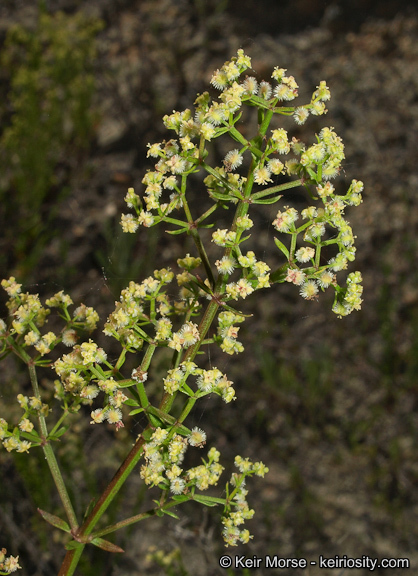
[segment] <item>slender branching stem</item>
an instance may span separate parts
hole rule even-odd
[[[78,528],[78,521],[67,490],[57,461],[53,450],[48,438],[48,432],[45,419],[41,408],[38,412],[38,418],[41,434],[43,439],[42,448],[59,495],[67,516],[71,528],[75,530]],[[28,366],[31,382],[35,397],[42,403],[37,377],[35,364],[30,359]]]

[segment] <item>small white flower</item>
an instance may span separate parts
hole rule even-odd
[[[188,441],[190,445],[195,446],[202,448],[206,442],[206,433],[198,427],[194,427],[191,432],[188,438]]]
[[[184,490],[185,486],[185,482],[182,478],[178,477],[175,477],[170,483],[170,489],[173,494],[181,494]]]
[[[225,167],[225,170],[229,172],[234,170],[242,164],[243,160],[243,156],[240,154],[238,149],[234,149],[234,150],[229,151],[226,155],[223,162]]]

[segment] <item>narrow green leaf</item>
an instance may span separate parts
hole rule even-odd
[[[126,552],[123,549],[116,545],[112,543],[101,538],[95,537],[91,542],[92,544],[105,551],[113,553],[122,553]]]
[[[274,238],[274,241],[276,245],[282,252],[286,257],[288,260],[290,256],[287,248],[281,241],[276,238]]]
[[[255,204],[273,204],[280,200],[282,197],[282,195],[278,195],[278,196],[268,199],[261,200],[252,200],[252,203]]]
[[[187,227],[188,228],[183,228],[176,230],[173,231],[167,230],[165,232],[172,235],[179,235],[185,232],[188,232],[189,228]]]
[[[87,508],[84,514],[84,520],[89,516],[97,502],[97,498],[95,497],[91,499]]]
[[[216,129],[214,138],[215,137],[216,138],[224,134],[229,131],[229,127],[225,128],[222,128]]]
[[[191,499],[191,496],[187,495],[174,495],[173,497],[172,495],[172,500],[178,502],[178,503],[182,503]]]
[[[145,410],[142,408],[138,408],[138,409],[130,411],[129,413],[129,417],[130,416],[143,412]],[[126,402],[125,403],[126,405]]]
[[[237,315],[241,316],[244,318],[249,318],[253,316],[252,314],[245,314],[242,312],[232,307],[227,304],[223,303],[222,306],[223,309],[228,310],[232,312]]]
[[[164,221],[177,226],[183,228],[183,227],[187,229],[188,227],[188,222],[184,221],[169,217],[165,217],[164,220]]]
[[[153,416],[159,419],[161,425],[161,421],[176,427],[176,431],[183,435],[190,435],[190,429],[183,425],[180,425],[177,421],[172,415],[168,414],[161,410],[149,404],[145,411],[150,417]]]
[[[38,434],[37,434],[35,430],[34,429],[31,433],[23,432],[20,433],[20,437],[30,441],[34,443],[38,443],[40,442],[40,438]]]
[[[193,286],[194,285],[196,285],[201,289],[210,295],[212,294],[209,288],[203,282],[199,277],[199,279],[193,276],[189,284]]]
[[[64,426],[60,428],[59,428],[57,432],[55,432],[54,436],[54,440],[56,438],[58,438],[65,434],[65,433],[69,428],[69,426]]]
[[[271,104],[272,99],[268,100],[265,99],[255,95],[251,95],[250,99],[246,102],[250,105],[263,108],[268,109]]]
[[[67,522],[57,516],[54,515],[42,510],[38,507],[38,511],[41,515],[45,521],[57,528],[69,533],[71,532],[71,530]]]
[[[300,186],[305,183],[301,179],[293,181],[287,182],[282,184],[264,189],[251,195],[251,198],[253,202],[258,199],[291,189]]]
[[[332,239],[325,241],[321,242],[321,246],[327,246],[333,244],[339,243],[340,242],[338,238],[334,239]]]
[[[138,407],[139,404],[138,403],[136,400],[129,398],[128,399],[124,401],[124,405],[132,406],[134,407]]]
[[[133,386],[137,383],[133,380],[127,379],[129,380],[120,381],[116,384],[118,384],[118,388],[125,388]]]
[[[223,194],[218,192],[210,191],[210,196],[218,200],[223,201],[231,201],[232,199],[231,195],[229,194]]]
[[[319,183],[321,179],[311,168],[307,167],[306,166],[306,170],[311,178],[311,179],[317,183]]]
[[[163,509],[164,514],[168,515],[178,520],[179,520],[179,516],[177,515],[173,512],[169,510],[165,510]]]
[[[206,506],[211,507],[217,506],[219,504],[225,505],[225,500],[223,499],[213,497],[197,495],[195,494],[192,499]]]
[[[158,418],[154,416],[154,415],[147,412],[147,416],[151,425],[157,428],[158,428],[162,427],[163,421]]]

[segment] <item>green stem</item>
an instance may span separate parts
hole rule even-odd
[[[215,285],[215,281],[207,254],[197,229],[197,225],[192,216],[187,202],[184,193],[183,198],[183,208],[189,224],[189,231],[197,248],[208,278],[210,282],[212,287]]]
[[[75,539],[91,534],[94,528],[136,465],[142,455],[142,449],[145,441],[142,436],[136,443],[100,497],[92,511],[79,529],[73,532]],[[65,557],[58,576],[72,576],[77,566],[85,545],[81,545],[75,549],[68,551]],[[140,368],[145,371],[148,369],[153,354],[156,348],[155,344],[150,344],[145,354]],[[137,387],[141,400],[145,405],[149,404],[143,384],[139,384]]]
[[[150,365],[152,357],[157,347],[155,344],[149,344],[142,361],[141,364],[141,368],[143,371],[147,371]]]
[[[90,514],[79,529],[74,535],[76,539],[80,537],[90,535],[97,523],[108,507],[142,456],[142,452],[145,441],[143,437],[139,438],[105,490],[100,497]],[[76,549],[68,551],[65,557],[58,576],[71,576],[73,575],[85,545],[82,545]]]
[[[155,344],[149,344],[146,351],[141,364],[141,369],[143,372],[147,372],[153,355],[157,347]],[[147,395],[145,389],[144,383],[138,382],[136,385],[137,392],[138,392],[142,408],[146,408],[150,403]]]
[[[121,367],[122,367],[125,361],[126,353],[126,348],[123,348],[117,361],[114,368],[115,370],[119,371]]]
[[[99,531],[92,533],[91,537],[101,537],[138,522],[156,515],[157,512],[161,510],[166,510],[173,507],[177,506],[183,502],[172,501],[160,508],[156,508],[131,517],[114,524],[110,525]]]
[[[108,526],[101,530],[93,533],[92,534],[93,537],[101,537],[138,522],[151,517],[155,515],[158,509],[152,509],[152,510],[137,515]]]
[[[275,193],[278,192],[283,191],[303,185],[303,179],[298,180],[271,187],[255,193],[251,195],[252,200],[256,200]]]
[[[269,109],[271,110],[266,111],[265,115],[259,129],[259,134],[263,139],[265,135],[270,124],[271,120],[273,116],[273,110]]]
[[[189,361],[193,361],[198,352],[207,333],[215,317],[219,307],[219,305],[216,300],[212,299],[206,309],[203,317],[199,325],[199,339],[195,344],[188,348],[182,362]],[[159,409],[166,412],[170,409],[173,401],[173,395],[166,392],[163,396],[159,406]]]
[[[188,349],[182,361],[193,361],[204,341],[207,333],[215,318],[221,303],[219,299],[224,294],[226,280],[220,274],[214,288],[214,294],[211,301],[207,307],[198,328],[199,332],[199,340]],[[237,230],[236,222],[237,218],[246,214],[249,207],[249,203],[240,201],[236,209],[231,230]],[[253,182],[254,158],[250,166],[243,196],[247,199],[251,196]],[[158,408],[163,411],[169,411],[173,402],[173,395],[165,392]],[[225,255],[230,255],[232,248],[226,248]]]
[[[293,261],[294,259],[294,255],[296,247],[298,233],[292,233],[291,238],[290,257],[290,261]]]
[[[57,422],[49,434],[50,436],[54,436],[56,431],[58,430],[64,420],[68,417],[69,413],[66,409],[65,409],[62,415]]]
[[[186,418],[192,409],[197,399],[198,398],[189,398],[189,399],[180,416],[178,419],[178,423],[183,423]]]
[[[38,418],[41,434],[43,438],[42,448],[55,484],[57,488],[60,498],[64,508],[70,525],[73,530],[78,529],[78,522],[67,490],[57,461],[51,445],[47,439],[48,437],[48,432],[44,415],[40,409],[38,412]],[[42,403],[35,366],[31,359],[28,363],[28,367],[32,386],[35,396]]]
[[[284,115],[291,115],[294,113],[295,109],[294,107],[275,107],[272,112]]]
[[[233,126],[229,127],[229,131],[231,135],[236,141],[241,143],[245,148],[249,147],[249,143],[241,133]]]
[[[320,241],[316,246],[315,263],[315,267],[318,269],[320,265],[321,246],[321,245]]]
[[[195,221],[196,224],[199,224],[208,218],[218,207],[218,206],[219,205],[215,204],[210,208],[198,218]]]
[[[203,263],[207,276],[212,287],[215,285],[215,281],[208,257],[205,249],[199,234],[196,228],[192,228],[190,232],[197,248],[201,259]]]
[[[58,576],[72,576],[74,573],[84,549],[85,545],[81,545],[75,549],[68,552],[65,557],[64,561],[60,569]]]

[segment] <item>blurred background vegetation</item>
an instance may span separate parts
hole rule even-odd
[[[324,1],[269,2],[178,0],[59,0],[39,3],[5,2],[0,8],[1,81],[0,86],[0,267],[3,278],[13,274],[30,290],[48,296],[61,289],[99,310],[103,321],[128,280],[139,280],[157,266],[169,265],[192,248],[161,237],[155,228],[136,237],[121,234],[118,223],[128,185],[141,189],[141,179],[147,167],[146,144],[167,137],[160,116],[191,105],[197,92],[207,89],[210,73],[243,46],[260,77],[267,79],[275,65],[286,67],[299,83],[301,98],[308,98],[321,79],[326,79],[332,94],[328,116],[293,131],[299,139],[309,138],[324,125],[332,125],[345,141],[347,162],[339,186],[356,177],[365,182],[364,204],[348,216],[358,238],[356,268],[363,272],[365,288],[363,311],[341,321],[334,317],[326,294],[317,302],[303,302],[293,289],[281,285],[245,303],[245,311],[255,315],[242,326],[246,355],[233,362],[211,350],[211,360],[237,383],[238,399],[232,408],[211,399],[192,416],[227,458],[236,454],[263,459],[272,471],[264,481],[255,482],[250,502],[257,512],[250,528],[255,537],[243,554],[316,557],[320,554],[383,557],[409,557],[416,567],[417,516],[418,294],[417,250],[418,217],[416,152],[418,148],[417,15],[404,4],[400,14],[397,2],[368,2]],[[190,507],[180,523],[157,520],[117,535],[115,541],[129,552],[111,559],[93,549],[79,574],[218,574],[217,559],[222,547],[217,520]],[[62,540],[35,514],[36,507],[58,512],[59,505],[41,453],[11,456],[1,451],[0,544],[21,557],[25,575],[57,574]],[[113,473],[142,424],[134,421],[114,437],[111,431],[86,425],[81,417],[75,416],[70,439],[56,448],[80,513]],[[0,416],[19,417],[14,398],[22,387],[29,392],[26,373],[11,361],[4,363],[0,388]],[[278,263],[270,225],[275,208],[261,207],[251,241],[268,262]],[[135,477],[113,512],[115,519],[127,509],[141,510],[148,498]],[[41,375],[46,397],[52,394],[52,375],[46,370]],[[170,564],[162,560],[159,548],[172,553]],[[295,194],[289,201],[299,206],[304,198]],[[221,149],[214,151],[215,160],[225,152]]]
[[[104,24],[100,20],[87,19],[80,11],[72,16],[61,12],[51,15],[47,12],[45,4],[41,2],[36,26],[31,30],[17,23],[8,28],[1,56],[2,74],[7,94],[0,109],[2,132],[0,141],[1,161],[3,167],[0,185],[0,200],[2,204],[1,225],[3,232],[0,266],[4,270],[15,268],[17,275],[25,278],[31,274],[38,262],[45,244],[54,232],[53,221],[58,206],[68,192],[66,172],[76,170],[84,152],[92,140],[94,124],[98,117],[92,106],[95,84],[92,66],[97,54],[95,36]]]

